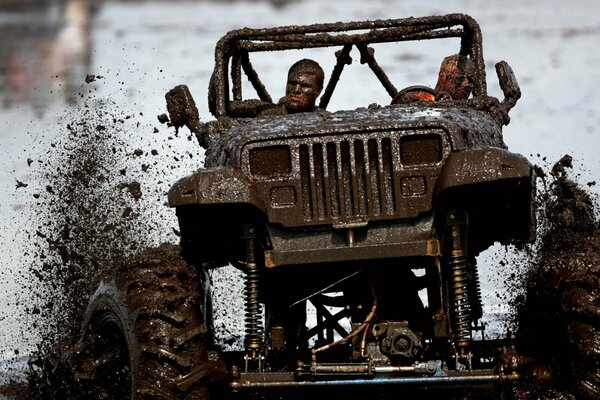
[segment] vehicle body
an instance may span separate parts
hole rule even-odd
[[[234,394],[339,387],[372,387],[429,390],[449,389],[465,397],[479,390],[502,392],[504,385],[520,379],[519,362],[508,341],[473,340],[482,309],[475,256],[495,242],[508,243],[532,241],[535,231],[534,206],[534,173],[531,165],[523,156],[507,151],[501,128],[509,122],[508,113],[521,94],[511,69],[503,61],[496,66],[505,99],[501,101],[487,95],[480,28],[471,17],[461,14],[442,16],[231,31],[217,43],[214,68],[209,91],[209,107],[216,120],[202,124],[188,89],[181,86],[166,94],[172,125],[190,127],[206,151],[205,167],[175,183],[169,192],[169,204],[176,209],[180,227],[182,256],[200,272],[201,288],[208,286],[207,270],[231,264],[246,273],[244,353],[217,354],[227,365],[226,387]],[[476,68],[472,99],[367,107],[350,110],[259,117],[261,110],[276,107],[249,60],[254,52],[333,47],[337,58],[319,105],[325,109],[354,48],[393,99],[399,93],[375,59],[370,44],[428,40],[458,37],[461,48],[447,50],[470,57]],[[212,347],[210,296],[206,290],[199,301],[206,326],[207,347]],[[242,99],[242,71],[256,90],[258,99]],[[307,326],[307,302],[317,310],[313,327]],[[201,385],[204,374],[189,373],[185,378]],[[422,289],[428,294],[426,307],[417,293]],[[418,278],[413,271],[425,271]]]
[[[479,26],[468,16],[457,14],[437,17],[265,29],[244,29],[230,32],[218,42],[209,101],[216,120],[195,131],[207,151],[205,167],[178,182],[169,191],[169,204],[176,209],[181,229],[183,255],[193,264],[210,268],[232,263],[248,273],[246,364],[230,383],[234,390],[317,385],[399,384],[411,382],[428,387],[454,380],[456,385],[497,384],[517,377],[474,360],[483,357],[473,353],[471,334],[480,304],[474,257],[493,243],[532,240],[535,226],[533,207],[534,177],[530,163],[523,157],[506,150],[501,127],[508,122],[507,114],[520,95],[514,76],[505,62],[497,67],[506,99],[502,102],[487,96]],[[272,101],[248,60],[251,52],[317,47],[339,47],[337,66],[319,105],[325,109],[350,50],[355,47],[393,98],[397,91],[367,49],[371,43],[442,38],[461,37],[460,53],[469,56],[478,70],[471,100],[361,108],[350,111],[304,113],[270,118],[248,118],[247,105],[263,107]],[[350,333],[339,326],[340,315],[324,317],[327,302],[342,307],[342,316],[350,316],[354,329],[365,322],[370,295],[367,281],[380,305],[375,319],[363,326],[363,340],[349,339],[341,347],[346,347],[345,361],[314,350]],[[406,269],[424,268],[428,309],[396,311],[392,309],[413,307],[411,296],[397,295],[395,291],[412,290]],[[320,315],[317,326],[307,333],[302,330],[302,303],[314,301]],[[261,100],[242,100],[241,84],[242,70],[247,75]],[[266,304],[267,320],[265,336],[258,316],[259,302]],[[269,356],[288,351],[298,358],[270,363]],[[384,346],[399,339],[410,342],[410,350]],[[318,337],[310,359],[307,342],[312,333]],[[286,372],[273,372],[278,362],[291,369]],[[343,293],[339,298],[324,296],[325,292]],[[321,364],[320,357],[336,364]],[[425,364],[428,372],[415,372]]]

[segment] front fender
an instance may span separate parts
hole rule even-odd
[[[434,205],[440,215],[455,207],[467,210],[470,216],[471,244],[477,253],[487,248],[494,242],[511,243],[518,241],[532,241],[535,237],[535,176],[532,166],[523,156],[498,148],[485,148],[454,153],[448,156],[442,168],[441,173],[434,189]]]
[[[440,172],[439,178],[434,189],[434,196],[436,196],[446,189],[457,187],[509,179],[530,179],[532,172],[532,166],[526,158],[519,154],[513,153],[501,148],[484,148],[451,153],[446,160]]]
[[[176,207],[195,204],[202,205],[245,204],[250,204],[264,212],[265,208],[264,203],[257,193],[250,180],[244,175],[240,169],[228,167],[218,167],[216,168],[200,169],[193,174],[178,181],[171,187],[168,193],[168,202],[170,207]]]

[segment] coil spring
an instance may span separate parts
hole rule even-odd
[[[468,290],[468,282],[466,261],[462,251],[453,251],[449,261],[451,273],[450,280],[451,287],[450,296],[452,310],[451,315],[452,328],[454,333],[455,343],[456,347],[465,347],[471,340],[471,333],[470,329],[471,323],[470,306]]]
[[[482,310],[482,299],[480,283],[477,264],[474,259],[471,264],[472,270],[472,277],[470,285],[470,289],[469,294],[471,302],[471,316],[473,320],[477,320],[481,318],[483,313]]]
[[[245,308],[245,338],[244,342],[247,349],[256,349],[262,346],[263,329],[262,322],[262,307],[260,303],[260,277],[256,264],[248,263],[245,276],[245,288],[244,292]]]

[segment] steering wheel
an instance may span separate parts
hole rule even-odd
[[[418,101],[423,101],[432,102],[436,100],[438,96],[438,92],[436,90],[424,85],[414,85],[405,88],[399,91],[394,97],[391,104],[409,104]]]

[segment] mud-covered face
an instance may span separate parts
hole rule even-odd
[[[466,73],[462,71],[455,65],[450,65],[443,69],[439,72],[438,81],[436,85],[436,91],[445,92],[449,94],[454,100],[463,100],[468,98],[472,90],[472,83],[470,82]]]
[[[322,89],[317,82],[317,77],[312,71],[302,70],[297,70],[289,74],[286,87],[286,96],[285,107],[289,113],[293,113],[309,111],[314,111],[316,99]]]

